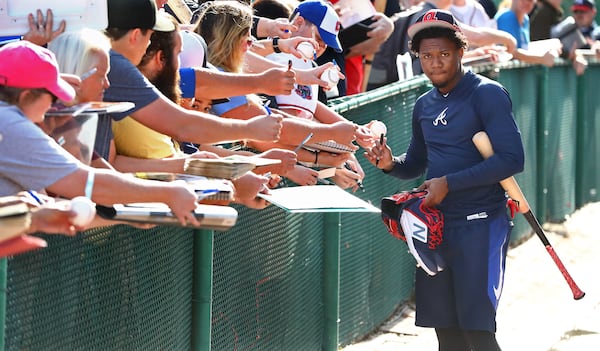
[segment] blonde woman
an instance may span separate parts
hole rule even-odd
[[[208,61],[220,69],[229,72],[242,72],[244,68],[244,56],[253,44],[253,39],[250,34],[252,23],[252,9],[248,6],[235,1],[228,0],[208,3],[200,14],[196,32],[204,38],[208,47]],[[327,114],[319,118],[323,124],[289,116],[285,118],[281,136],[279,143],[252,142],[251,146],[261,151],[274,147],[294,149],[297,144],[285,144],[286,134],[291,134],[298,138],[302,139],[313,130],[318,130],[322,128],[330,128],[330,133],[325,132],[319,135],[320,140],[315,139],[316,131],[311,141],[321,141],[335,139],[335,130],[346,128],[350,122],[328,108]],[[343,154],[337,155],[324,152],[317,154],[301,148],[298,152],[298,159],[302,161],[332,166],[338,166],[340,175],[335,182],[343,188],[349,188],[358,189],[357,182],[364,177],[364,172],[352,154]],[[260,100],[256,95],[228,97],[230,101],[226,103],[213,105],[213,111],[218,115],[229,118],[250,118],[265,112]],[[309,168],[297,166],[295,170],[286,175],[298,185],[312,185],[318,182],[318,172]],[[352,123],[358,142],[366,141],[371,137]],[[341,166],[347,161],[353,170],[346,169]]]
[[[110,68],[108,53],[110,49],[110,43],[107,37],[99,31],[91,29],[83,29],[79,31],[66,32],[60,35],[48,44],[48,49],[52,51],[56,56],[61,73],[73,74],[83,78],[77,90],[77,94],[74,102],[102,101],[104,91],[109,85],[107,75]]]

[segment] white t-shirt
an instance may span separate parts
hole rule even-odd
[[[457,6],[453,4],[450,8],[450,12],[455,16],[458,21],[462,23],[467,24],[473,27],[486,27],[496,29],[497,25],[494,19],[490,19],[482,5],[478,2],[473,0],[466,0],[465,6]]]
[[[296,83],[290,95],[278,95],[275,97],[279,107],[283,109],[294,109],[302,112],[297,116],[313,119],[316,109],[318,101],[318,85],[299,85]],[[284,53],[277,53],[266,56],[266,58],[282,64],[287,65],[289,60],[292,60],[292,67],[300,69],[308,69],[312,68],[312,61],[301,60],[290,54]]]

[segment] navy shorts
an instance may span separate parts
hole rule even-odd
[[[460,223],[444,230],[443,242],[439,248],[446,264],[446,269],[434,276],[430,276],[420,268],[416,268],[416,325],[425,327],[444,328],[457,328],[465,330],[479,330],[496,332],[496,311],[503,284],[506,255],[512,227],[512,222],[504,211],[497,214],[483,219],[477,219]]]

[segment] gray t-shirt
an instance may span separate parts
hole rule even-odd
[[[104,94],[104,101],[113,102],[133,102],[136,106],[132,109],[125,112],[99,116],[98,126],[95,144],[95,151],[104,158],[108,158],[108,154],[110,142],[113,138],[111,126],[111,119],[118,121],[124,118],[155,101],[161,94],[148,80],[139,70],[138,68],[122,55],[112,50],[110,52],[110,70],[108,74],[108,78],[110,85]]]
[[[73,173],[83,165],[73,156],[61,147],[25,116],[18,107],[0,102],[0,196],[14,195],[20,191],[29,190],[41,191],[66,176]]]

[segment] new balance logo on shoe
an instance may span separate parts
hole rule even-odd
[[[427,243],[427,230],[426,226],[423,225],[413,221],[412,226],[413,230],[412,231],[412,236],[416,239],[424,243]]]

